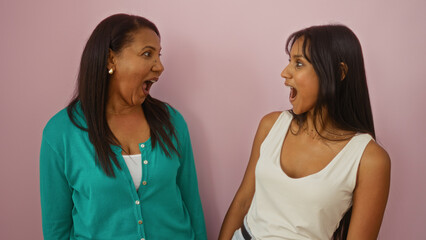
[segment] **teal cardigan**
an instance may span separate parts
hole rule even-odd
[[[95,153],[94,148],[89,140],[88,133],[78,128],[71,122],[65,109],[56,114],[47,124],[43,132],[40,156],[40,186],[43,234],[45,240],[53,239],[57,240],[68,239],[124,240],[150,240],[173,239],[178,240],[207,239],[203,212],[198,190],[198,185],[190,138],[186,123],[180,113],[169,107],[172,123],[175,127],[179,144],[180,158],[175,154],[168,158],[157,144],[153,149],[150,140],[139,144],[143,162],[142,167],[142,178],[140,186],[137,192],[122,155],[120,146],[111,146],[116,155],[122,170],[119,170],[114,164],[115,178],[108,177],[94,160]],[[85,127],[87,127],[79,104],[77,104],[77,121]]]

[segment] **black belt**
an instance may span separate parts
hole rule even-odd
[[[244,222],[241,227],[241,231],[243,236],[245,240],[251,240],[252,238],[250,234],[248,232],[246,228]]]

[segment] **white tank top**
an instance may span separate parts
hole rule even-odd
[[[353,137],[346,145],[325,168],[318,172],[301,178],[289,178],[282,169],[280,163],[280,157],[282,145],[292,119],[292,115],[288,111],[284,111],[278,118],[260,147],[260,153],[255,172],[255,193],[247,217],[248,227],[256,239],[285,239],[290,240],[313,239],[323,240],[330,239],[337,228],[341,219],[352,204],[352,199],[359,163],[365,148],[372,138],[369,134],[359,134]]]

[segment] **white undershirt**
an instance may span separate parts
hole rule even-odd
[[[133,155],[122,155],[124,160],[125,160],[127,166],[132,178],[135,185],[136,191],[139,188],[142,177],[142,159],[141,154],[137,154]]]

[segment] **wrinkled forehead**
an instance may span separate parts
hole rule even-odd
[[[129,44],[125,47],[145,48],[143,47],[149,46],[156,49],[156,50],[160,50],[161,48],[161,41],[159,36],[152,30],[148,28],[141,28],[129,34]]]

